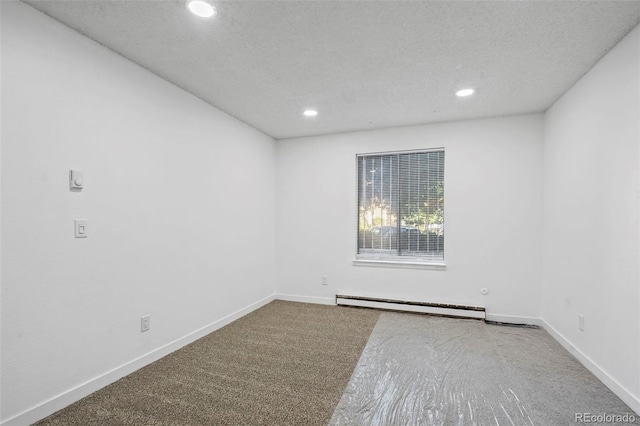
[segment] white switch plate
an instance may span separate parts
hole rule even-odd
[[[75,238],[87,238],[88,236],[87,231],[88,233],[87,220],[85,219],[76,219],[75,221],[74,219]]]

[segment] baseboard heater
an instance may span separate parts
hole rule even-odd
[[[435,303],[401,300],[345,295],[336,295],[336,304],[343,306],[350,306],[374,308],[386,310],[409,312],[421,313],[463,318],[486,319],[485,307]]]

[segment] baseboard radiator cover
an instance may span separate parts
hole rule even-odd
[[[345,306],[364,307],[395,311],[420,313],[438,315],[450,317],[479,319],[486,320],[486,313],[484,307],[453,304],[434,303],[428,302],[368,297],[366,296],[342,295],[338,294],[336,297],[336,304],[340,306]]]

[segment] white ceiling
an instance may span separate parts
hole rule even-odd
[[[640,1],[280,1],[213,1],[219,15],[206,21],[188,13],[183,0],[102,0],[96,1],[24,0],[31,5],[213,105],[277,139],[290,137],[544,111],[640,21]],[[454,91],[469,86],[477,88],[477,94],[470,98],[455,98]],[[304,108],[317,108],[319,116],[309,119],[301,115]]]

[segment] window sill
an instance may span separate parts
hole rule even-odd
[[[376,259],[354,259],[352,263],[355,266],[386,267],[399,268],[405,268],[422,269],[444,271],[446,270],[446,263],[427,262],[407,260],[405,261],[390,260]]]

